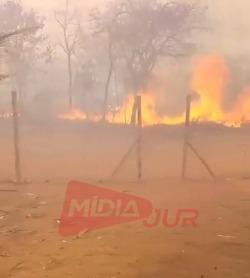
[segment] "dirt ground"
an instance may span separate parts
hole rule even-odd
[[[0,188],[0,278],[123,278],[223,278],[229,277],[242,278],[250,277],[249,255],[250,251],[250,178],[250,129],[228,129],[207,126],[193,129],[192,142],[206,159],[218,177],[217,181],[212,181],[194,156],[190,154],[188,171],[190,179],[184,182],[180,179],[183,140],[183,128],[157,127],[143,130],[143,181],[136,183],[136,152],[132,153],[125,165],[112,181],[107,181],[118,162],[134,140],[134,130],[130,128],[98,125],[53,123],[23,123],[21,130],[22,163],[23,177],[30,183],[16,186],[7,181],[14,176],[13,165],[13,149],[11,123],[6,121],[0,123],[0,177],[2,181]],[[191,208],[199,210],[199,224],[197,228],[183,228],[167,229],[162,226],[152,229],[146,229],[141,222],[132,223],[95,231],[90,231],[75,237],[63,238],[57,233],[67,184],[71,180],[85,181],[105,187],[138,195],[152,201],[155,207],[168,209],[174,213],[177,208]]]

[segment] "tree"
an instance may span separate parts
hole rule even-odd
[[[104,94],[103,111],[103,119],[105,122],[106,117],[108,102],[109,93],[110,85],[114,71],[115,65],[115,61],[116,59],[114,54],[115,48],[116,39],[117,39],[116,35],[118,31],[117,28],[117,21],[119,17],[120,13],[119,8],[121,6],[111,5],[109,9],[103,14],[98,10],[94,10],[90,15],[94,28],[94,34],[103,34],[106,42],[105,44],[107,49],[108,59],[108,72],[105,84]]]
[[[64,10],[55,12],[55,19],[61,29],[63,34],[63,38],[61,42],[59,44],[62,49],[66,55],[67,59],[68,75],[68,89],[69,105],[69,109],[72,110],[73,108],[73,99],[72,90],[73,82],[73,78],[72,59],[77,45],[78,39],[78,24],[75,12],[71,12],[69,4],[69,0],[66,0],[65,4],[65,8]]]
[[[32,26],[34,27],[29,27],[21,29],[16,30],[11,32],[5,33],[0,35],[0,44],[2,44],[8,39],[9,39],[14,36],[21,35],[34,31],[35,31],[41,27],[42,26]]]
[[[7,40],[14,36],[15,36],[29,32],[31,32],[37,29],[39,29],[39,25],[38,27],[34,27],[26,28],[19,30],[14,31],[0,35],[0,48],[2,44],[2,47],[6,41]],[[0,81],[9,77],[9,75],[7,74],[1,74],[0,77]]]
[[[108,86],[112,72],[114,59],[118,59],[123,62],[125,75],[125,79],[129,86],[128,87],[136,94],[140,91],[145,91],[149,78],[156,67],[159,63],[160,57],[179,57],[190,54],[195,46],[193,33],[203,27],[202,21],[206,8],[193,3],[180,1],[140,0],[122,0],[113,2],[104,12],[97,11],[91,15],[92,18],[95,23],[95,28],[97,33],[107,34],[109,44],[108,53],[110,62],[108,78],[105,90],[104,111],[107,111]]]
[[[1,41],[5,49],[6,55],[8,55],[13,76],[16,80],[19,92],[19,97],[21,100],[24,86],[26,85],[27,79],[34,70],[34,67],[38,59],[40,59],[44,54],[42,44],[44,42],[45,38],[39,30],[43,28],[44,24],[44,18],[39,16],[34,10],[25,11],[21,3],[9,0],[10,1],[3,2],[0,6],[0,30],[5,33],[0,37],[2,37]]]

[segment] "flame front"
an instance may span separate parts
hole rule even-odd
[[[6,120],[14,117],[14,113],[10,112],[2,112],[4,113],[0,113],[0,119],[5,119]],[[17,116],[18,117],[20,118],[21,117],[21,113],[18,113]]]
[[[59,117],[59,119],[67,120],[72,121],[80,121],[85,120],[87,119],[87,115],[83,112],[77,109],[74,109],[64,114],[60,114]]]
[[[230,71],[224,58],[218,55],[209,55],[194,59],[192,78],[190,84],[190,90],[197,96],[193,99],[192,108],[192,120],[198,122],[213,122],[225,125],[226,126],[238,127],[245,122],[250,121],[250,86],[245,88],[236,100],[234,105],[230,111],[224,111],[223,106],[223,102],[227,95],[227,91],[230,81]],[[158,92],[150,92],[141,93],[142,99],[142,110],[143,126],[149,126],[162,124],[165,125],[174,125],[183,124],[185,121],[185,111],[178,116],[175,117],[166,115],[161,115],[158,111],[157,107],[161,100]],[[134,104],[134,95],[129,95],[125,100],[122,106],[112,110],[108,113],[106,118],[109,123],[122,124],[126,124],[130,123],[132,113]],[[95,122],[99,122],[103,117],[99,115],[89,118],[85,113],[78,110],[74,110],[69,113],[59,116],[59,118],[69,120],[84,120],[89,119]]]
[[[193,119],[200,121],[204,121],[223,122],[226,120],[226,116],[222,108],[222,104],[225,91],[229,81],[229,72],[226,65],[224,59],[218,56],[209,56],[207,57],[199,58],[195,61],[191,87],[193,91],[197,94],[199,99],[193,103],[192,115]]]

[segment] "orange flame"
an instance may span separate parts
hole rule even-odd
[[[190,88],[198,97],[193,102],[191,119],[200,122],[214,122],[230,126],[239,127],[243,122],[250,121],[250,87],[245,88],[238,98],[234,107],[229,112],[225,112],[223,108],[223,102],[226,94],[230,79],[230,72],[224,58],[218,55],[208,55],[210,56],[199,57],[194,60],[193,71]],[[172,125],[184,124],[185,118],[185,111],[176,117],[172,117],[165,115],[160,115],[157,111],[157,107],[160,101],[159,94],[155,92],[148,92],[143,94],[142,95],[142,104],[143,126],[149,126],[161,124]],[[123,105],[108,113],[107,118],[107,122],[118,124],[129,124],[134,104],[134,97],[130,94],[125,100]],[[59,118],[69,120],[87,120],[87,114],[78,110],[74,110],[64,115],[60,115]],[[91,120],[96,122],[101,120],[102,116],[96,116],[91,118]]]
[[[250,87],[246,87],[240,95],[237,101],[236,105],[233,110],[231,118],[233,120],[240,123],[245,122],[249,122],[250,120]]]
[[[182,116],[174,118],[175,117],[162,116],[157,113],[157,98],[155,94],[148,92],[150,93],[146,93],[142,94],[142,116],[143,126],[150,126],[163,124],[168,125],[174,125],[183,123],[184,119],[184,116]],[[114,116],[113,117],[110,113],[108,116],[108,121],[117,124],[130,123],[132,113],[135,99],[134,100],[134,96],[131,95],[127,97],[127,98],[124,105],[120,108],[118,113]]]
[[[194,92],[198,94],[199,99],[194,105],[192,112],[192,117],[195,119],[205,121],[223,122],[225,119],[225,115],[222,108],[222,103],[226,88],[229,81],[229,72],[226,65],[224,59],[218,56],[208,56],[206,57],[198,58],[194,64],[194,68],[191,87]]]
[[[75,109],[73,110],[68,112],[64,114],[60,114],[59,117],[59,119],[67,120],[72,121],[80,121],[85,120],[87,119],[87,115],[83,112],[79,110]]]
[[[5,113],[0,113],[0,119],[9,119],[14,117],[14,114],[11,112],[3,112]],[[18,112],[17,117],[21,117],[21,114],[19,113]]]

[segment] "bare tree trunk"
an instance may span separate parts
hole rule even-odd
[[[19,109],[23,110],[24,102],[24,100],[23,87],[19,82],[18,87],[18,99]]]
[[[112,47],[112,40],[110,36],[109,41],[109,46],[108,50],[109,56],[109,62],[110,62],[108,75],[107,80],[105,86],[105,94],[103,106],[103,121],[107,120],[106,119],[107,109],[109,93],[109,89],[111,81],[113,70],[113,64]]]
[[[71,54],[68,54],[68,74],[69,80],[68,89],[69,105],[69,110],[72,110],[73,108],[73,104],[72,87],[73,82],[72,71],[72,67]]]
[[[117,69],[116,64],[113,68],[115,69],[113,69],[114,73],[114,88],[116,99],[116,103],[118,107],[120,104],[120,100],[118,90],[118,80],[117,73]]]

